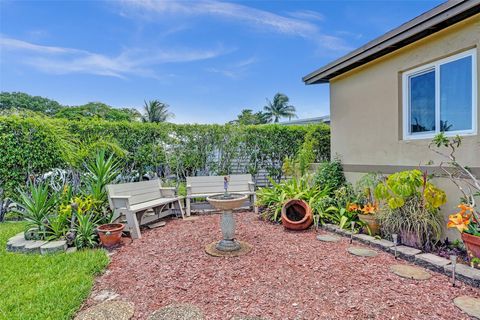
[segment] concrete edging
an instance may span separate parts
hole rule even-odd
[[[396,248],[397,257],[428,269],[448,276],[452,276],[452,266],[450,260],[441,257],[431,253],[425,253],[418,249],[399,244]],[[463,282],[468,285],[480,288],[480,270],[461,264],[456,264],[456,279]],[[365,234],[353,234],[352,237],[354,240],[379,249],[394,255],[395,250],[393,242],[383,239],[377,239]],[[327,224],[319,227],[325,230],[347,237],[351,237],[351,232],[340,228],[336,225],[331,224]]]

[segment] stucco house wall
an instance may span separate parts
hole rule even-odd
[[[480,124],[480,13],[465,20],[409,45],[330,80],[331,135],[332,155],[338,155],[344,164],[347,178],[354,183],[363,173],[375,171],[389,173],[425,164],[431,159],[438,165],[439,157],[427,149],[430,139],[414,140],[403,140],[402,77],[403,72],[466,50],[476,48],[477,98],[477,128]],[[480,136],[477,131],[477,135],[465,136],[457,159],[473,168],[476,172],[480,172]],[[449,201],[442,211],[447,222],[447,215],[455,210],[460,194],[451,183],[445,179],[438,179],[437,184],[446,190]],[[458,237],[458,233],[451,230],[445,234],[450,238]]]

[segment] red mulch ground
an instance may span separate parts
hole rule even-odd
[[[254,245],[253,251],[245,256],[233,258],[214,258],[204,253],[204,246],[212,241],[220,238],[219,221],[220,215],[201,216],[197,221],[171,220],[164,228],[142,231],[143,238],[132,242],[128,241],[114,255],[106,273],[98,278],[94,292],[107,289],[117,292],[123,300],[135,303],[135,319],[145,319],[155,310],[172,303],[191,303],[202,309],[207,319],[227,320],[234,316],[260,316],[266,319],[466,319],[470,318],[454,306],[452,299],[460,295],[480,296],[480,290],[461,284],[453,289],[446,276],[434,272],[430,280],[419,282],[398,277],[389,271],[389,266],[405,262],[379,250],[379,256],[372,258],[362,258],[350,255],[346,250],[349,246],[348,239],[343,238],[340,243],[323,243],[315,239],[316,233],[312,230],[304,232],[287,232],[280,226],[261,221],[252,213],[236,213],[237,237]],[[90,298],[86,305],[91,305],[95,302]]]

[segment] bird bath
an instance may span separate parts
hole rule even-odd
[[[209,254],[217,256],[223,256],[222,252],[227,254],[242,250],[242,245],[252,248],[248,244],[235,240],[235,221],[232,210],[238,208],[247,200],[248,196],[242,194],[228,193],[228,187],[229,179],[228,176],[224,178],[224,185],[225,193],[214,195],[207,197],[207,201],[215,208],[223,211],[220,224],[223,237],[223,239],[218,242],[213,246],[213,244],[207,245],[206,250]],[[217,251],[212,254],[212,250]],[[249,251],[248,249],[245,253]]]

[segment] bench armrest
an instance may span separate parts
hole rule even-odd
[[[130,196],[110,196],[109,199],[110,197],[111,206],[113,206],[112,210],[115,211],[115,209],[122,209],[126,208],[128,211],[130,207],[129,202]]]
[[[176,188],[174,187],[161,187],[160,190],[162,197],[171,198],[175,197],[177,192]]]
[[[256,191],[255,190],[255,183],[250,181],[248,182],[249,190],[252,192]]]
[[[191,191],[191,187],[192,189],[191,185],[186,185],[187,195],[191,195],[192,194]]]

